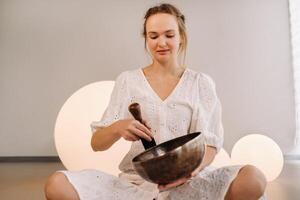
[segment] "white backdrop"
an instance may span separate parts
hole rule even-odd
[[[291,153],[293,154],[300,155],[300,102],[300,1],[296,0],[289,0],[290,17],[291,31],[291,38],[292,56],[293,64],[294,78],[295,100],[296,114],[295,112],[296,124],[296,131],[295,144],[295,148]]]
[[[146,65],[150,61],[144,50],[141,34],[144,13],[149,6],[154,5],[156,1],[140,0],[88,1],[78,0],[44,1],[32,0],[25,1],[17,0],[2,0],[0,4],[0,95],[0,156],[46,156],[57,155],[54,145],[53,131],[57,114],[67,98],[80,88],[88,84],[101,80],[113,80],[122,71]],[[233,144],[240,138],[249,133],[262,133],[274,139],[286,153],[292,148],[295,134],[294,100],[289,28],[288,2],[280,0],[242,1],[195,0],[179,1],[172,1],[182,9],[187,19],[189,42],[187,61],[189,67],[209,74],[216,81],[219,96],[223,105],[223,119],[225,131],[225,149],[230,152]]]

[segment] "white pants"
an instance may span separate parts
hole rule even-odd
[[[173,188],[165,192],[159,193],[156,185],[143,180],[138,175],[124,174],[124,173],[117,177],[107,174],[97,170],[85,170],[73,172],[69,171],[58,171],[64,173],[77,192],[81,200],[124,200],[122,199],[131,200],[151,200],[155,199],[162,200],[223,200],[231,183],[237,175],[242,166],[228,166],[221,168],[215,169],[211,167],[206,168],[199,173],[198,175],[179,187]],[[259,199],[261,200],[265,200],[264,196]]]

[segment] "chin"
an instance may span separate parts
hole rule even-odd
[[[172,59],[173,58],[169,55],[165,55],[163,56],[157,56],[154,58],[158,61],[163,61],[161,62],[165,61],[168,61]]]
[[[156,58],[155,60],[160,63],[167,63],[172,59],[166,58],[168,59],[163,59],[159,58],[159,59]]]

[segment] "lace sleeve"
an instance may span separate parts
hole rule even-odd
[[[127,111],[128,113],[127,108],[128,104],[126,99],[128,99],[128,93],[127,80],[126,82],[127,77],[126,72],[123,72],[117,77],[110,99],[109,103],[100,121],[93,121],[90,126],[93,133],[95,132],[96,128],[105,127],[110,125],[116,121],[125,118]]]
[[[200,131],[203,135],[205,141],[208,146],[213,146],[219,151],[223,145],[223,135],[222,114],[222,110],[220,101],[216,93],[216,89],[214,81],[207,75],[201,74],[202,77],[199,82],[199,95],[196,101],[197,106],[192,118],[192,127],[194,132]]]

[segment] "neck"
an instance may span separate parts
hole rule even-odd
[[[154,71],[161,74],[166,74],[177,75],[177,74],[182,72],[183,71],[183,67],[178,64],[178,62],[167,62],[163,63],[155,61],[153,61],[153,63],[148,67],[150,68]]]

